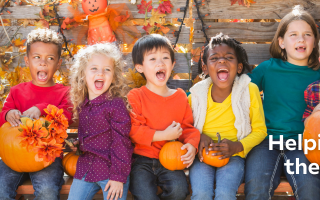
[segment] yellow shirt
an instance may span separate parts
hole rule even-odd
[[[225,138],[234,142],[238,141],[237,138],[237,130],[234,125],[235,121],[235,117],[232,110],[231,101],[231,94],[221,103],[214,102],[211,97],[211,93],[212,83],[208,90],[207,108],[206,117],[204,125],[202,134],[205,134],[212,138],[215,141],[217,141],[216,133],[219,132],[222,140]],[[246,137],[239,141],[243,144],[244,151],[237,153],[232,156],[239,156],[243,158],[247,155],[252,148],[257,145],[264,140],[267,135],[267,129],[266,129],[264,113],[260,95],[258,87],[253,83],[249,83],[250,101],[250,116],[252,132]],[[188,96],[189,103],[191,106],[191,95]]]

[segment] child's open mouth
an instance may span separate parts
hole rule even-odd
[[[93,83],[95,84],[95,88],[98,90],[101,90],[103,88],[104,82],[103,80],[97,80]]]
[[[294,48],[299,52],[304,52],[306,49],[307,48],[302,46],[300,47]]]
[[[39,81],[46,81],[47,79],[47,73],[43,71],[39,71],[37,74],[37,77]]]
[[[165,75],[165,70],[159,70],[158,72],[157,70],[156,76],[158,79],[162,81],[165,80],[166,74]]]
[[[223,81],[227,80],[227,79],[229,76],[229,71],[226,69],[219,69],[217,75],[219,80]]]

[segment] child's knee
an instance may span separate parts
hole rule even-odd
[[[202,189],[198,190],[192,191],[192,195],[191,199],[194,200],[212,200],[214,195],[213,191],[213,187],[212,190],[200,190]]]
[[[164,199],[185,199],[188,195],[189,194],[188,185],[186,181],[182,180],[177,183],[177,180],[171,184],[167,184],[163,186],[163,194],[160,196],[165,197],[169,197]]]
[[[60,191],[58,187],[53,187],[52,189],[52,187],[48,185],[45,185],[39,188],[35,191],[35,196],[36,194],[37,199],[56,200],[58,200],[60,195]]]

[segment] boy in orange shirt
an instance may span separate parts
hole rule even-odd
[[[175,63],[174,52],[169,40],[163,36],[154,34],[141,37],[135,44],[132,52],[132,56],[135,67],[138,72],[144,75],[147,81],[146,85],[138,89],[132,89],[128,95],[128,99],[132,107],[131,117],[132,127],[130,134],[131,140],[135,144],[134,155],[135,160],[133,164],[130,176],[130,190],[135,199],[139,200],[146,199],[154,200],[159,198],[157,195],[157,185],[161,187],[162,193],[159,195],[161,199],[172,200],[181,200],[186,198],[189,192],[185,174],[182,170],[171,171],[163,167],[159,161],[159,153],[163,145],[171,140],[179,140],[184,144],[182,149],[187,149],[187,153],[181,157],[182,161],[189,166],[193,163],[200,139],[200,133],[193,125],[193,120],[192,111],[188,103],[187,97],[185,93],[182,89],[169,89],[166,84],[170,76]]]
[[[21,123],[20,120],[21,115],[36,119],[45,114],[44,109],[50,104],[64,110],[63,114],[68,118],[70,124],[72,117],[72,105],[69,101],[69,88],[61,84],[56,84],[53,80],[53,75],[59,68],[63,60],[60,58],[63,40],[54,30],[46,29],[37,29],[28,34],[27,45],[27,54],[24,59],[27,67],[29,67],[32,79],[32,81],[19,84],[10,88],[10,92],[0,113],[0,127],[3,123],[8,122],[13,126],[17,126]],[[39,171],[30,173],[23,173],[17,172],[8,167],[1,159],[0,162],[0,200],[14,200],[16,196],[16,189],[29,175],[33,185],[35,195],[37,200],[56,200],[60,199],[60,192],[63,182],[64,184],[62,161],[59,156],[51,165]]]

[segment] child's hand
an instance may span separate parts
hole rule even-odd
[[[107,200],[117,200],[117,199],[122,197],[123,191],[123,183],[121,182],[109,180],[104,190],[105,191],[107,191],[109,189],[107,197]]]
[[[35,106],[34,106],[30,108],[29,109],[22,113],[22,115],[28,117],[32,119],[39,119],[40,115],[41,115],[41,111]]]
[[[320,111],[320,104],[318,104],[313,110],[311,114],[305,119],[304,124],[305,126],[306,124],[306,123],[312,114],[313,114],[318,111]]]
[[[314,112],[320,111],[320,104],[318,104],[313,110],[311,114],[316,113]]]
[[[182,133],[182,129],[180,123],[178,123],[174,121],[172,121],[174,122],[170,125],[164,130],[165,134],[165,140],[172,140],[176,139],[180,137]]]
[[[18,110],[15,109],[8,111],[6,115],[6,121],[8,121],[11,125],[11,126],[15,127],[19,125],[20,124],[21,124],[20,118],[21,112]]]
[[[184,144],[181,148],[182,150],[187,149],[187,153],[185,155],[181,156],[181,161],[184,161],[183,164],[188,164],[187,168],[189,168],[192,164],[194,160],[196,152],[196,148],[192,145],[189,143]]]
[[[214,143],[212,139],[208,136],[204,134],[201,134],[199,146],[198,156],[201,163],[203,161],[203,157],[202,153],[203,151],[203,149],[204,147],[207,155],[209,152],[209,145],[212,143]]]
[[[73,151],[77,151],[77,149],[76,145],[80,143],[79,142],[78,140],[73,142],[73,146],[71,147],[70,145],[70,149]]]
[[[230,157],[235,154],[244,150],[241,142],[233,142],[227,139],[223,139],[220,143],[214,143],[210,144],[209,151],[220,151],[220,152],[212,154],[213,156],[222,155],[224,155],[218,159],[224,159]]]

